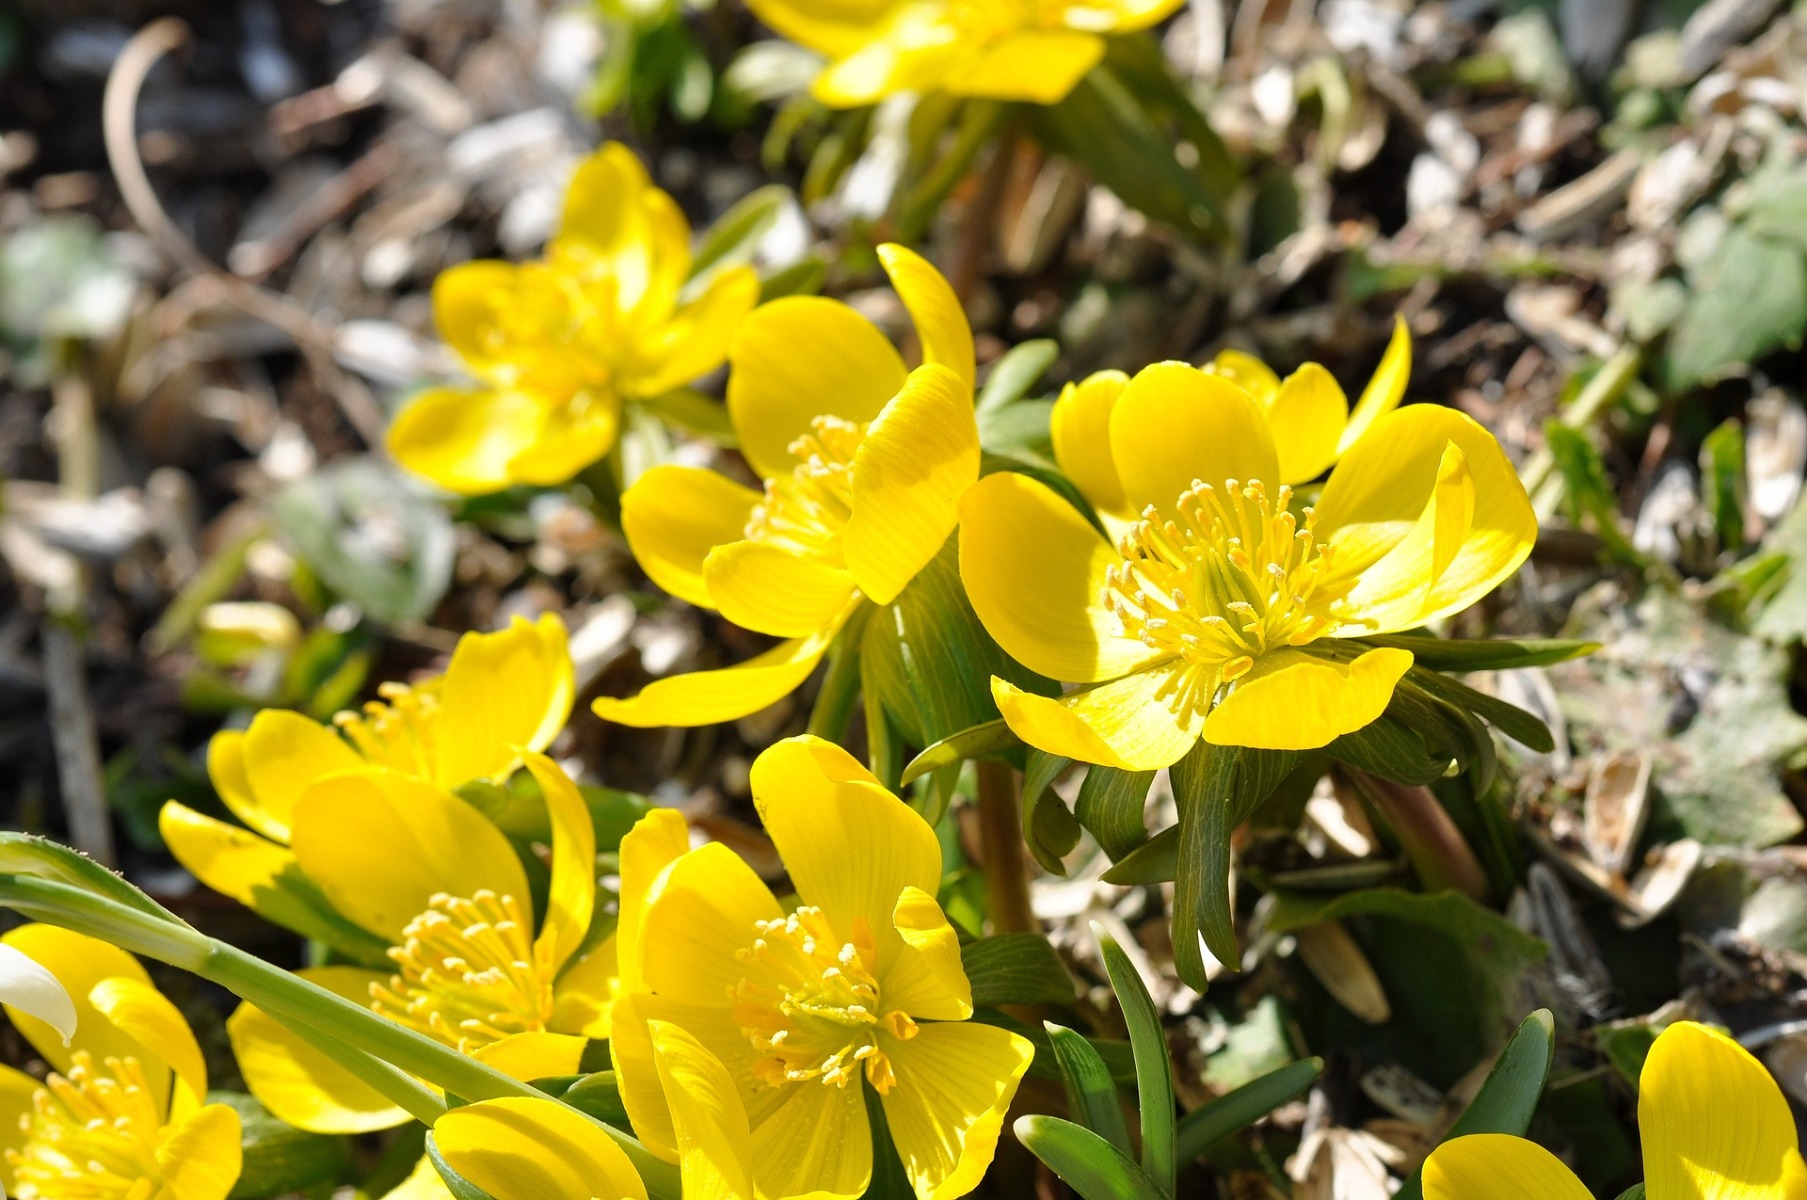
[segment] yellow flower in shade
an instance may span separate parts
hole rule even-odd
[[[1693,1022],[1677,1022],[1663,1031],[1650,1050],[1639,1080],[1638,1117],[1648,1200],[1802,1200],[1807,1197],[1807,1177],[1790,1108],[1776,1082],[1756,1059],[1725,1034]],[[1585,1187],[1554,1155],[1531,1141],[1502,1134],[1482,1134],[1456,1138],[1436,1148],[1423,1167],[1423,1189],[1427,1200],[1593,1200]]]
[[[1004,650],[1033,671],[1083,686],[1056,700],[1028,694],[995,677],[992,691],[1006,720],[1023,741],[1053,753],[1124,769],[1151,770],[1176,762],[1197,742],[1281,749],[1317,748],[1378,718],[1413,659],[1409,652],[1337,640],[1409,629],[1465,609],[1517,570],[1534,542],[1537,522],[1516,473],[1491,434],[1455,409],[1420,404],[1379,416],[1343,453],[1313,506],[1295,510],[1291,488],[1318,459],[1297,449],[1301,442],[1335,447],[1305,422],[1271,422],[1259,401],[1223,375],[1164,362],[1116,383],[1092,379],[1096,451],[1075,478],[1104,511],[1121,513],[1114,545],[1058,494],[1024,475],[998,472],[981,481],[963,499],[959,559],[965,588],[979,618]]]
[[[410,685],[384,684],[380,700],[335,718],[336,731],[290,710],[263,710],[245,730],[218,733],[209,745],[208,770],[223,803],[248,829],[221,822],[173,801],[164,804],[158,824],[175,858],[208,886],[286,924],[293,909],[272,908],[273,882],[296,866],[290,844],[297,805],[315,783],[330,776],[379,768],[447,790],[478,779],[503,780],[520,762],[519,749],[543,750],[563,727],[574,700],[574,677],[563,624],[549,613],[531,623],[518,616],[507,630],[461,637],[445,674]]]
[[[831,59],[813,87],[818,100],[835,107],[866,105],[902,91],[942,91],[955,95],[1052,104],[1061,100],[1105,54],[1104,35],[1139,30],[1156,24],[1182,6],[1183,0],[853,0],[748,0],[756,15],[780,34]]]
[[[655,398],[721,366],[731,333],[758,301],[759,281],[750,266],[724,268],[692,293],[684,287],[692,267],[689,226],[672,197],[651,185],[644,168],[627,148],[611,142],[579,166],[568,189],[560,231],[541,260],[518,265],[492,260],[469,262],[446,271],[436,281],[432,299],[439,332],[479,382],[475,387],[436,387],[420,393],[399,413],[388,434],[388,449],[403,466],[456,493],[481,494],[516,484],[558,485],[609,452],[617,439],[622,401]]]
[[[957,937],[935,899],[943,870],[940,845],[931,827],[839,747],[811,736],[781,741],[761,754],[751,770],[755,803],[796,889],[798,904],[787,911],[746,863],[721,843],[688,850],[675,815],[656,812],[629,834],[622,846],[621,987],[610,1045],[624,1102],[638,1137],[654,1153],[681,1163],[687,1179],[714,1178],[706,1193],[766,1197],[861,1195],[869,1182],[873,1159],[864,1090],[874,1092],[908,1178],[919,1200],[950,1200],[973,1190],[992,1159],[1004,1115],[1033,1053],[1030,1042],[1005,1030],[975,1022]]]
[[[311,786],[294,809],[293,852],[300,868],[342,916],[389,944],[390,972],[342,965],[302,970],[299,975],[522,1080],[574,1073],[588,1037],[608,1037],[614,975],[614,948],[606,942],[584,954],[596,896],[594,830],[587,805],[578,790],[551,760],[530,752],[524,758],[546,801],[553,833],[548,903],[536,927],[527,874],[508,839],[470,804],[427,782],[380,768],[328,777]],[[358,1132],[401,1124],[409,1116],[256,1008],[244,1004],[227,1025],[247,1086],[270,1111],[293,1126],[319,1132]]]
[[[242,1164],[240,1120],[231,1106],[205,1103],[207,1074],[201,1049],[181,1012],[155,988],[134,956],[109,944],[56,927],[32,923],[7,933],[0,941],[49,970],[74,1003],[74,1030],[68,1040],[44,1021],[8,1004],[6,1014],[53,1071],[43,1083],[10,1067],[0,1067],[0,1181],[14,1200],[72,1200],[77,1197],[122,1200],[225,1200],[237,1181]]]
[[[783,298],[761,307],[743,325],[730,351],[728,406],[746,458],[765,481],[762,493],[704,469],[667,465],[648,470],[622,497],[622,528],[647,576],[676,597],[715,610],[741,626],[787,640],[742,665],[657,680],[632,699],[598,698],[593,708],[603,718],[634,726],[699,725],[735,719],[772,704],[804,681],[862,599],[888,605],[941,548],[956,524],[958,499],[978,476],[980,450],[973,408],[973,337],[952,287],[924,259],[900,246],[885,245],[879,256],[916,324],[925,363],[912,372],[877,329],[845,304],[818,297]]]

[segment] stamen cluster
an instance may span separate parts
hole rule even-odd
[[[155,1152],[163,1120],[159,1104],[139,1062],[134,1057],[107,1058],[99,1069],[87,1051],[76,1051],[67,1075],[52,1073],[34,1094],[32,1111],[19,1119],[26,1140],[21,1148],[6,1151],[6,1160],[13,1173],[18,1200],[119,1200],[142,1188],[141,1181],[162,1179]]]
[[[365,702],[360,712],[341,711],[332,720],[367,760],[416,776],[432,777],[435,758],[435,733],[441,700],[443,676],[414,685],[384,681],[377,690],[382,699]]]
[[[842,565],[842,537],[852,511],[852,468],[854,456],[869,426],[832,416],[818,416],[811,421],[812,432],[793,441],[787,450],[799,460],[789,475],[766,480],[763,500],[753,511],[745,528],[745,537],[836,566]]]
[[[372,1009],[467,1053],[515,1033],[544,1031],[553,1011],[553,973],[535,952],[530,924],[516,899],[484,888],[466,900],[441,893],[430,898],[429,909],[404,928],[404,943],[387,951],[400,969],[387,986],[372,984]]]

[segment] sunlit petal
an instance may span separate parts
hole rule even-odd
[[[450,1168],[497,1200],[646,1200],[646,1189],[626,1154],[600,1125],[566,1105],[549,1099],[506,1097],[455,1108],[434,1122],[433,1142]]]
[[[460,639],[444,677],[435,739],[436,781],[452,789],[477,779],[501,779],[519,763],[519,749],[543,750],[557,734],[570,716],[575,687],[566,629],[557,614],[544,613],[535,622],[516,615],[506,630],[483,634],[468,634]]]
[[[944,85],[949,94],[1008,100],[1024,100],[1041,104],[1054,104],[1065,98],[1083,76],[1104,57],[1105,42],[1093,33],[1066,30],[1026,30],[1006,36],[987,48],[970,65],[949,74]]]
[[[236,1111],[223,1103],[205,1106],[166,1132],[154,1152],[168,1200],[225,1200],[236,1184],[242,1167],[241,1122]]]
[[[677,675],[650,683],[635,697],[624,699],[601,697],[592,702],[593,711],[601,718],[636,727],[697,726],[735,720],[770,706],[800,686],[821,659],[846,618],[845,611],[832,626],[811,637],[787,641],[745,662],[727,668]]]
[[[1398,682],[1414,662],[1410,651],[1377,647],[1346,663],[1319,658],[1298,650],[1282,649],[1263,655],[1204,722],[1203,735],[1211,744],[1276,749],[1314,749],[1373,722],[1384,712]]]
[[[1266,412],[1278,452],[1280,483],[1295,484],[1315,479],[1337,459],[1339,440],[1348,416],[1347,398],[1330,373],[1316,363],[1307,363],[1285,380],[1274,393]]]
[[[971,329],[959,299],[949,282],[927,259],[900,244],[888,243],[878,246],[877,255],[911,317],[922,345],[923,363],[943,365],[953,373],[970,405],[975,376],[975,354]]]
[[[1031,746],[1065,757],[1133,771],[1156,770],[1179,760],[1197,741],[1204,726],[1203,714],[1192,710],[1181,716],[1168,701],[1187,668],[1168,662],[1145,667],[1119,679],[1052,699],[1026,692],[994,676],[991,692],[1011,730]]]
[[[551,826],[551,876],[546,906],[535,948],[557,970],[562,967],[587,937],[595,908],[597,863],[595,829],[588,807],[578,789],[560,767],[544,755],[529,752],[524,762],[539,786],[546,804]]]
[[[235,1058],[250,1091],[268,1111],[292,1126],[318,1133],[358,1133],[390,1128],[409,1121],[409,1115],[306,1040],[247,1003],[239,1007],[226,1023]],[[297,975],[359,1005],[369,1003],[371,984],[386,984],[389,976],[382,972],[346,967],[303,968]]]
[[[252,720],[243,740],[244,773],[262,816],[264,831],[276,841],[287,841],[295,806],[313,783],[327,775],[364,768],[365,762],[337,732],[298,713],[280,709],[264,709]]]
[[[75,1032],[72,1042],[66,1046],[61,1033],[46,1022],[8,1004],[4,1011],[15,1027],[54,1070],[67,1073],[77,1051],[88,1051],[96,1061],[139,1054],[137,1039],[111,1024],[93,1005],[89,997],[95,986],[107,978],[122,977],[150,986],[149,974],[132,954],[94,938],[49,924],[33,923],[8,931],[0,940],[50,972],[70,996],[75,1010]],[[143,1063],[153,1089],[161,1093],[169,1075],[160,1058]]]
[[[1339,442],[1338,454],[1345,453],[1382,417],[1396,409],[1402,401],[1411,374],[1412,350],[1410,333],[1402,316],[1396,316],[1393,331],[1383,358],[1350,415]]]
[[[1094,373],[1081,381],[1067,383],[1055,403],[1050,417],[1050,434],[1057,464],[1096,510],[1121,517],[1132,516],[1111,454],[1109,433],[1111,412],[1130,380],[1122,371],[1108,370]]]
[[[846,569],[763,542],[736,540],[713,548],[703,562],[703,582],[711,601],[725,618],[745,628],[779,637],[809,637],[834,623],[853,595],[854,581]]]
[[[889,1129],[918,1200],[950,1200],[974,1189],[991,1163],[1004,1116],[1034,1053],[1028,1040],[1002,1029],[970,1022],[946,1022],[921,1026],[914,1038],[888,1044],[898,1084],[881,1098]]]
[[[1272,487],[1278,483],[1278,461],[1272,433],[1258,403],[1233,382],[1182,363],[1168,362],[1146,367],[1133,378],[1111,414],[1110,446],[1129,501],[1138,511],[1146,504],[1169,510],[1195,480],[1220,488],[1226,480],[1257,480]]]
[[[1422,1180],[1425,1200],[1593,1200],[1585,1186],[1550,1151],[1525,1139],[1502,1134],[1479,1134],[1456,1138],[1437,1146],[1424,1165]]]
[[[385,439],[388,452],[400,465],[454,493],[478,496],[505,488],[515,481],[509,464],[538,444],[551,413],[551,405],[534,396],[514,389],[438,387],[417,392],[391,423]]]
[[[726,1068],[696,1038],[674,1024],[656,1021],[650,1023],[655,1064],[671,1113],[677,1143],[685,1200],[754,1200],[750,1130],[746,1112]]]
[[[655,583],[674,596],[705,608],[714,606],[703,577],[703,563],[714,547],[742,539],[749,519],[762,495],[713,471],[676,465],[657,465],[644,472],[622,496],[622,529],[640,566]]]
[[[1794,1200],[1785,1187],[1789,1154],[1799,1152],[1795,1123],[1779,1086],[1759,1061],[1724,1033],[1694,1022],[1678,1022],[1665,1029],[1652,1046],[1638,1081],[1638,1122],[1643,1148],[1646,1193],[1650,1200],[1687,1200],[1699,1196],[1716,1200]]]

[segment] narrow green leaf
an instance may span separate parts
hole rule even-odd
[[[1591,654],[1600,648],[1600,643],[1576,639],[1447,639],[1411,634],[1364,635],[1359,641],[1370,645],[1405,649],[1413,653],[1416,665],[1433,670],[1458,672],[1547,666]]]
[[[534,1081],[536,1086],[584,1113],[608,1124],[625,1127],[630,1120],[620,1096],[618,1081],[614,1071],[606,1070],[564,1079]]]
[[[1553,736],[1547,726],[1534,715],[1505,701],[1472,688],[1459,681],[1433,671],[1415,666],[1408,671],[1404,684],[1418,688],[1453,705],[1466,709],[1495,727],[1507,736],[1537,752],[1548,753],[1554,750]]]
[[[1134,1055],[1141,1122],[1142,1168],[1163,1195],[1172,1195],[1177,1168],[1175,1153],[1175,1102],[1170,1053],[1155,1004],[1129,958],[1113,938],[1099,933],[1094,925],[1104,963],[1123,1012]]]
[[[1058,357],[1059,347],[1053,339],[1036,339],[1018,344],[1005,353],[993,366],[977,398],[977,411],[984,413],[1002,407],[1022,398]]]
[[[1102,877],[1105,882],[1120,886],[1134,886],[1172,881],[1176,878],[1180,839],[1180,831],[1177,825],[1162,830],[1150,839],[1131,851],[1104,873]]]
[[[1110,1072],[1097,1052],[1083,1036],[1054,1022],[1044,1022],[1053,1053],[1060,1068],[1071,1114],[1083,1125],[1109,1142],[1126,1156],[1134,1152],[1118,1089]]]
[[[934,743],[915,756],[904,769],[901,782],[907,785],[937,769],[967,760],[990,757],[1021,744],[1002,717],[967,728]]]
[[[770,184],[753,191],[734,204],[704,232],[692,263],[691,285],[704,280],[721,268],[745,263],[751,260],[759,242],[777,221],[787,203],[793,202],[790,189],[780,184]]]
[[[1044,938],[1034,933],[1007,933],[975,940],[961,947],[962,965],[969,979],[974,1007],[994,1007],[1004,1004],[1071,1004],[1075,997],[1075,986],[1058,954]]]
[[[186,924],[121,876],[73,849],[40,836],[14,831],[0,831],[0,873],[26,875],[69,884],[186,928]]]
[[[739,440],[724,403],[693,388],[681,387],[642,401],[642,405],[667,422],[707,438],[720,446],[738,448]]]
[[[1645,1200],[1646,1194],[1646,1186],[1642,1181],[1633,1185],[1620,1194],[1617,1200]]]
[[[1097,1134],[1074,1123],[1056,1117],[1034,1115],[1018,1118],[1013,1127],[1018,1140],[1086,1200],[1165,1200],[1166,1195],[1133,1160]]]
[[[1391,716],[1383,716],[1367,726],[1336,738],[1326,748],[1326,752],[1338,761],[1404,784],[1421,785],[1433,782],[1444,775],[1449,761],[1447,757],[1440,758],[1427,747],[1423,738],[1413,729]]]
[[[1113,862],[1122,860],[1147,839],[1144,815],[1148,792],[1156,772],[1132,772],[1094,764],[1088,770],[1075,802],[1074,814],[1080,825],[1090,832]]]
[[[1043,870],[1058,876],[1064,876],[1067,870],[1060,859],[1077,845],[1081,829],[1061,798],[1052,791],[1052,783],[1069,764],[1069,759],[1032,748],[1027,753],[1021,799],[1021,821],[1027,846]]]
[[[1308,1058],[1268,1073],[1206,1104],[1182,1118],[1176,1130],[1176,1153],[1180,1163],[1188,1163],[1202,1156],[1214,1145],[1240,1131],[1306,1091],[1322,1073],[1323,1059]]]
[[[1700,451],[1702,498],[1717,532],[1721,549],[1735,552],[1744,546],[1746,475],[1746,454],[1743,428],[1736,419],[1728,419],[1707,436]]]

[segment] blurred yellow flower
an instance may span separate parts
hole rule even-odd
[[[634,726],[701,725],[735,719],[770,705],[804,682],[861,599],[888,605],[941,548],[956,524],[958,498],[978,476],[980,452],[973,406],[973,337],[954,291],[926,260],[901,246],[885,245],[878,251],[922,341],[924,364],[912,372],[878,330],[845,304],[818,297],[788,297],[763,306],[745,321],[731,348],[728,405],[744,454],[765,482],[761,493],[704,469],[667,465],[648,470],[622,497],[622,526],[631,548],[649,577],[674,596],[713,610],[747,628],[788,640],[738,666],[657,680],[632,699],[598,698],[593,708],[603,718]]]
[[[583,954],[595,905],[595,840],[589,809],[575,786],[551,760],[531,752],[524,759],[547,804],[552,828],[550,888],[537,936],[527,875],[508,837],[466,801],[427,782],[380,768],[329,776],[310,786],[294,811],[293,852],[299,867],[343,916],[389,944],[394,972],[338,965],[302,970],[299,975],[523,1080],[574,1073],[588,1037],[607,1037],[615,971],[613,947],[606,942]],[[409,1116],[308,1043],[251,1005],[242,1005],[227,1024],[249,1090],[274,1114],[297,1127],[320,1132],[359,1132],[402,1124]]]
[[[154,986],[134,956],[107,943],[57,927],[33,923],[8,932],[0,941],[38,963],[54,976],[74,1003],[74,1033],[69,1041],[44,1021],[8,1004],[6,1015],[53,1070],[43,1083],[9,1067],[0,1066],[0,1181],[15,1200],[66,1200],[73,1197],[117,1197],[121,1200],[224,1200],[237,1182],[242,1164],[240,1117],[230,1106],[206,1103],[207,1075],[203,1054],[184,1016]]]
[[[759,283],[752,268],[738,265],[718,272],[693,296],[685,292],[692,265],[689,225],[671,197],[651,184],[641,163],[623,146],[611,142],[581,164],[569,185],[561,227],[542,260],[517,265],[493,260],[472,261],[444,272],[435,283],[433,298],[437,328],[479,382],[475,387],[438,387],[421,392],[399,413],[388,434],[388,448],[401,465],[456,493],[481,494],[516,484],[557,485],[608,453],[617,439],[622,401],[657,397],[719,367],[733,331],[757,302]]]
[[[812,89],[821,102],[836,107],[865,105],[901,91],[942,91],[955,95],[1052,104],[1061,100],[1105,54],[1104,35],[1139,30],[1156,24],[1182,6],[1185,0],[853,0],[748,0],[755,14],[780,34],[830,58]]]
[[[1033,1054],[1030,1042],[1008,1031],[969,1020],[973,1010],[956,934],[935,899],[943,873],[940,843],[931,827],[839,747],[811,736],[780,741],[756,759],[751,779],[755,802],[799,897],[788,912],[747,864],[719,842],[688,850],[671,818],[639,825],[623,844],[623,908],[619,937],[622,988],[610,1044],[624,1102],[638,1137],[656,1154],[681,1163],[687,1180],[714,1179],[706,1194],[771,1197],[861,1195],[871,1177],[873,1158],[864,1089],[872,1088],[918,1200],[951,1200],[972,1190],[992,1160],[1003,1117]]]
[[[1650,1050],[1639,1080],[1638,1117],[1648,1200],[1802,1200],[1807,1197],[1807,1176],[1790,1107],[1773,1078],[1753,1056],[1725,1034],[1693,1022],[1677,1022],[1663,1031]],[[1482,1134],[1456,1138],[1436,1148],[1423,1167],[1425,1200],[1592,1200],[1586,1187],[1554,1155],[1531,1141],[1502,1134]]]
[[[1517,570],[1536,538],[1536,520],[1518,477],[1491,433],[1454,409],[1422,404],[1380,415],[1345,450],[1313,506],[1294,512],[1290,484],[1322,469],[1323,454],[1300,456],[1296,446],[1315,437],[1302,420],[1271,421],[1261,402],[1224,375],[1165,362],[1128,379],[1095,377],[1082,385],[1091,433],[1088,454],[1066,451],[1067,467],[1119,536],[1115,545],[1054,491],[1022,474],[994,473],[975,486],[961,503],[961,575],[976,613],[1003,649],[1033,671],[1084,687],[1055,700],[1032,695],[994,677],[993,694],[1011,728],[1027,743],[1056,754],[1125,769],[1146,770],[1171,765],[1197,742],[1285,749],[1313,749],[1378,719],[1412,660],[1410,652],[1336,641],[1412,628],[1465,609]],[[1320,442],[1333,459],[1337,438]]]

